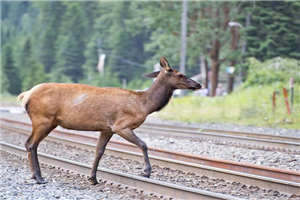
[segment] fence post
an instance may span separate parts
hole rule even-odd
[[[290,99],[291,107],[291,111],[293,111],[294,97],[294,80],[292,76],[290,79],[290,89],[291,93],[290,96],[291,94]]]
[[[276,105],[276,91],[273,91],[272,100],[272,109],[273,113],[275,113]]]
[[[289,105],[288,96],[288,92],[286,88],[283,88],[283,92],[284,98],[288,113],[290,116],[291,113]]]

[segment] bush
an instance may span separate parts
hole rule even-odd
[[[257,85],[279,85],[277,86],[284,84],[286,85],[291,77],[293,77],[295,81],[296,82],[300,82],[300,61],[294,59],[290,59],[278,57],[273,59],[262,62],[259,61],[254,58],[249,58],[248,61],[248,68],[249,66],[248,74],[247,78],[244,84],[244,87],[247,87]]]
[[[179,98],[174,98],[162,111],[158,113],[158,116],[164,119],[189,122],[196,122],[200,123],[204,122],[217,123],[227,123],[247,125],[251,125],[273,127],[282,127],[300,129],[300,84],[295,84],[295,96],[293,110],[292,114],[288,116],[281,89],[277,95],[276,109],[273,113],[272,106],[272,94],[274,90],[274,86],[255,86],[247,88],[241,88],[229,95],[216,97],[212,98],[208,97],[191,96],[187,96]]]

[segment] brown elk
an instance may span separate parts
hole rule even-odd
[[[96,148],[96,155],[89,180],[93,184],[97,184],[96,173],[99,162],[105,150],[106,145],[114,133],[139,147],[143,151],[145,166],[143,176],[149,177],[151,173],[151,167],[148,156],[146,144],[134,134],[133,130],[141,125],[150,113],[161,110],[167,104],[175,89],[189,89],[194,90],[202,88],[200,84],[188,78],[184,75],[170,67],[165,57],[160,58],[161,71],[151,73],[145,76],[153,78],[158,77],[148,90],[140,92],[117,88],[102,88],[79,84],[45,83],[37,85],[30,90],[22,93],[18,96],[18,100],[22,102],[32,122],[32,133],[26,142],[25,146],[28,153],[29,162],[33,176],[37,183],[41,184],[46,182],[42,177],[37,155],[37,149],[40,142],[55,128],[59,125],[68,129],[90,131],[101,131]]]

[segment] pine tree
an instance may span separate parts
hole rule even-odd
[[[27,74],[28,67],[29,69],[30,67],[30,61],[29,61],[32,56],[33,52],[32,51],[32,46],[30,38],[27,37],[23,43],[23,44],[20,45],[19,55],[17,57],[17,64],[20,74],[21,79],[24,80],[24,79]]]
[[[86,62],[83,67],[85,76],[83,81],[81,82],[86,83],[92,85],[104,87],[105,86],[116,87],[120,87],[121,85],[117,75],[117,73],[112,73],[110,69],[107,67],[104,68],[104,74],[102,75],[101,76],[97,69],[98,59],[99,50],[98,47],[98,42],[99,42],[96,37],[93,37],[89,43],[85,52],[86,60]],[[107,66],[107,64],[104,65]]]
[[[109,66],[111,72],[118,74],[119,79],[126,79],[128,82],[140,76],[146,69],[143,64],[147,58],[148,53],[145,53],[144,46],[145,42],[149,37],[149,31],[142,23],[143,19],[141,12],[137,12],[140,8],[140,3],[128,2],[121,2],[119,3],[108,3],[104,5],[100,4],[101,8],[100,12],[101,16],[96,22],[96,32],[99,33],[97,37],[101,42],[101,50],[107,55],[106,66]]]
[[[299,59],[300,57],[300,37],[299,39],[300,25],[299,17],[300,9],[300,2],[287,2],[283,1],[271,2],[265,2],[257,2],[256,6],[251,11],[251,26],[247,29],[247,34],[248,56],[253,56],[261,60],[266,60],[278,56],[289,57]]]
[[[46,82],[48,81],[48,77],[45,72],[44,70],[44,66],[35,59],[33,54],[31,40],[30,38],[27,38],[22,49],[22,54],[20,57],[21,62],[20,68],[22,73],[22,77],[23,81],[22,86],[23,90],[27,90],[39,83]]]
[[[90,38],[93,36],[94,32],[94,27],[96,19],[99,17],[99,6],[100,2],[94,1],[88,1],[84,2],[81,2],[81,8],[82,8],[84,12],[85,23],[87,23],[86,28],[86,34],[88,37],[86,38]]]
[[[85,62],[85,58],[84,54],[85,48],[85,29],[86,31],[85,25],[84,16],[80,7],[80,5],[77,1],[76,3],[72,2],[67,4],[67,9],[65,14],[63,18],[64,21],[62,25],[62,29],[60,31],[60,38],[58,39],[58,43],[59,47],[57,60],[58,60],[57,66],[57,70],[61,71],[72,79],[72,81],[77,82],[83,78],[83,71],[82,66]]]
[[[16,94],[20,93],[21,89],[21,82],[18,71],[14,63],[11,46],[7,45],[8,46],[4,47],[3,52],[2,74],[1,81],[2,92],[5,90],[11,94]]]
[[[47,82],[48,78],[44,71],[44,68],[42,64],[35,61],[31,59],[29,60],[30,66],[27,71],[27,75],[23,81],[23,90],[27,90],[40,83]]]
[[[45,66],[45,70],[47,73],[51,72],[52,68],[55,68],[54,67],[56,63],[56,58],[57,48],[56,46],[57,42],[58,34],[57,34],[61,26],[61,23],[62,19],[65,9],[65,5],[61,2],[42,2],[39,4],[41,9],[40,26],[46,27],[42,30],[42,35],[40,39],[40,50],[39,55],[41,63]]]
[[[96,37],[92,38],[90,42],[89,42],[85,51],[86,62],[85,63],[83,66],[84,72],[84,78],[88,81],[92,81],[93,78],[95,74],[99,75],[99,72],[97,71],[98,57],[98,42]]]

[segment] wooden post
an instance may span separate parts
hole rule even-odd
[[[293,111],[294,97],[294,80],[291,76],[290,81],[290,88],[291,94],[290,98],[291,108],[291,113]]]
[[[288,114],[290,115],[291,114],[288,98],[288,92],[286,88],[283,88],[283,93],[286,106]]]
[[[274,91],[272,97],[272,109],[273,113],[275,113],[276,105],[276,91]]]

